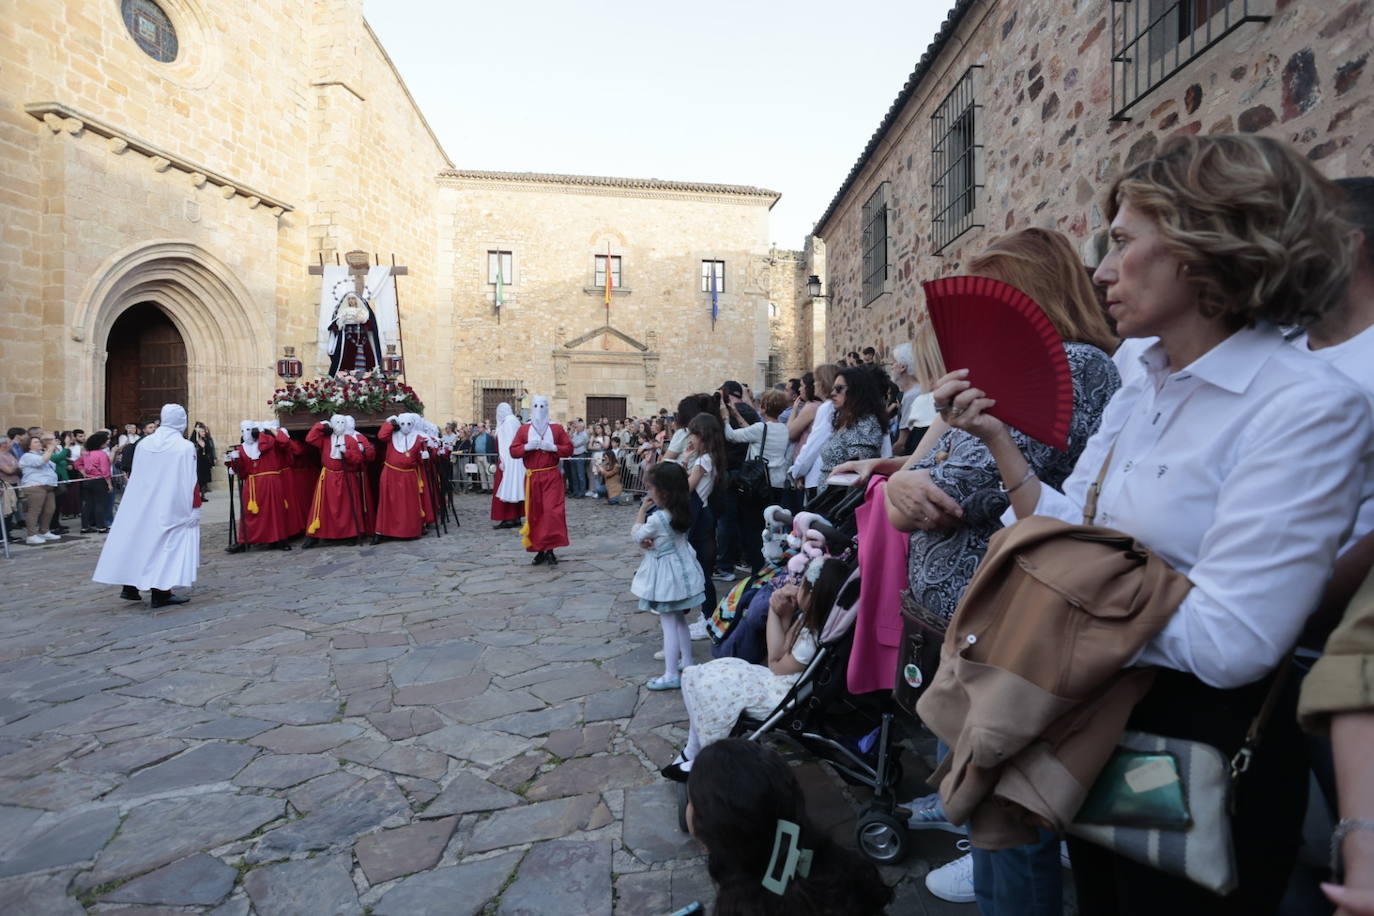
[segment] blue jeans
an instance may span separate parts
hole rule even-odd
[[[579,498],[584,496],[588,492],[587,469],[588,458],[583,455],[573,457],[568,463],[570,471],[570,482],[572,489],[572,495]]]
[[[973,848],[973,877],[976,900],[981,916],[1059,916],[1062,912],[1062,883],[1059,836],[1042,828],[1039,841],[1018,847],[994,851]]]

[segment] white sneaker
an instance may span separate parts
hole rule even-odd
[[[662,660],[665,658],[665,654],[663,650],[659,650],[654,653],[653,658],[656,660]]]
[[[705,618],[703,617],[689,625],[690,638],[694,641],[700,641],[708,638],[707,625]]]
[[[975,901],[972,854],[968,853],[953,861],[931,871],[926,875],[925,882],[927,888],[936,898],[955,903],[971,903]],[[968,849],[968,841],[958,841],[959,849]]]
[[[41,537],[48,541],[54,541],[61,540],[61,535],[51,532],[46,532],[41,535]]]
[[[38,535],[30,536],[25,538],[24,543],[31,546],[42,546],[48,543],[46,539]]]

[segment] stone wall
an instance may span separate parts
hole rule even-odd
[[[624,397],[631,416],[673,408],[684,393],[713,389],[729,377],[758,387],[764,381],[769,348],[768,302],[777,272],[768,255],[768,212],[778,195],[758,189],[639,180],[448,171],[440,176],[439,211],[443,280],[454,327],[452,393],[456,419],[475,419],[481,379],[508,380],[551,397],[556,418],[585,417],[587,396]],[[614,290],[608,316],[603,289],[594,284],[594,257],[608,252],[622,259],[622,285]],[[700,291],[702,260],[725,260],[725,290],[719,294],[719,318],[712,327],[710,293]],[[495,286],[488,282],[487,251],[512,251],[512,276],[505,279],[502,308],[495,308]]]
[[[6,61],[0,91],[0,164],[7,178],[0,189],[0,280],[6,303],[0,311],[0,415],[8,423],[90,427],[104,420],[104,352],[107,332],[119,312],[139,301],[154,301],[172,318],[188,346],[188,410],[224,437],[240,418],[266,415],[274,360],[288,343],[313,366],[318,281],[306,272],[320,254],[360,247],[412,267],[401,288],[413,382],[422,392],[442,392],[447,312],[435,308],[434,174],[448,162],[361,14],[361,0],[288,0],[208,6],[200,0],[167,0],[163,4],[178,32],[180,52],[171,64],[153,61],[130,38],[115,2],[25,4],[0,27],[0,59]]]
[[[1269,23],[1246,23],[1150,93],[1130,111],[1131,121],[1111,121],[1111,3],[1086,0],[977,0],[968,11],[822,227],[828,258],[830,356],[871,344],[889,348],[913,336],[924,321],[920,280],[959,272],[964,261],[1000,232],[1034,225],[1060,229],[1079,245],[1087,263],[1095,263],[1106,236],[1100,195],[1116,172],[1149,156],[1163,140],[1176,133],[1260,132],[1292,141],[1330,177],[1374,172],[1374,124],[1370,78],[1364,73],[1374,40],[1374,17],[1369,0],[1276,0]],[[976,142],[983,144],[985,185],[975,216],[980,224],[937,255],[931,245],[931,114],[972,64],[979,115]],[[875,188],[887,181],[890,289],[866,305],[862,300],[861,210]]]

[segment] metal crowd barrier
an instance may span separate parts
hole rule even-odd
[[[453,452],[450,456],[452,471],[452,489],[458,493],[478,493],[491,491],[499,460],[492,456],[466,452]],[[644,473],[650,465],[643,462],[634,449],[614,449],[616,457],[623,494],[641,498],[646,492],[643,481]],[[581,461],[586,464],[589,489],[595,489],[597,478],[593,471],[594,459],[589,455],[584,457],[559,459],[565,475],[568,462]]]

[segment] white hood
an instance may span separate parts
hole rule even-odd
[[[542,437],[549,427],[549,399],[545,396],[533,396],[531,403],[531,423],[534,429]]]
[[[332,415],[327,423],[332,431],[330,457],[337,460],[342,459],[346,435],[348,431],[347,422],[350,418],[343,415]]]
[[[260,456],[260,450],[257,443],[257,437],[253,432],[261,427],[260,422],[247,420],[240,423],[241,434],[241,449],[246,456],[253,460],[257,460]]]
[[[139,452],[142,453],[166,451],[171,445],[172,440],[179,439],[184,440],[187,426],[187,413],[181,405],[167,404],[162,407],[160,414],[160,424],[157,430],[138,444]]]

